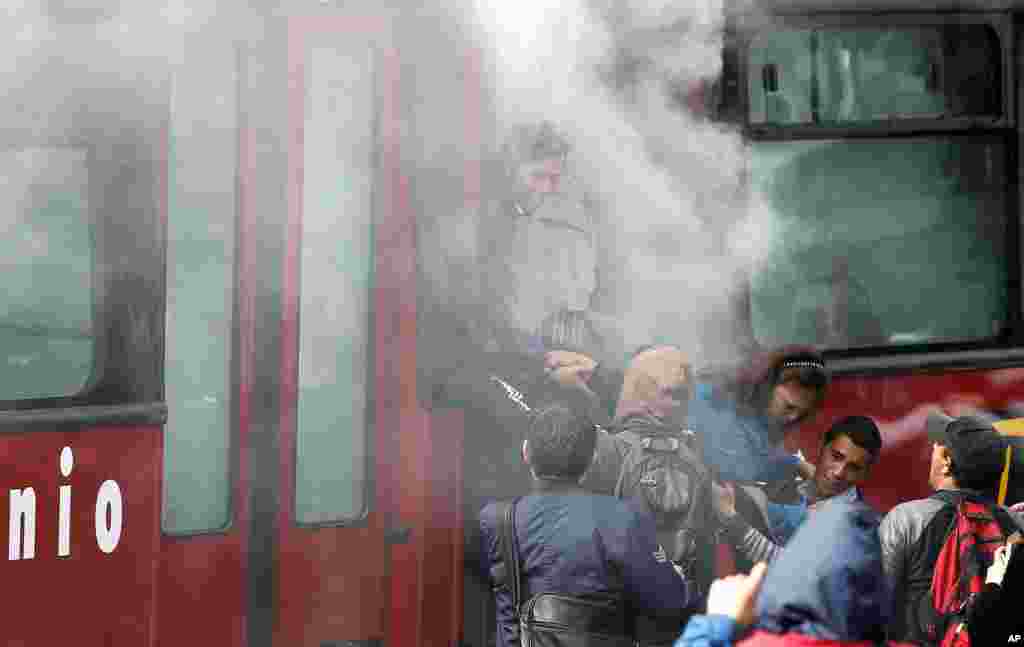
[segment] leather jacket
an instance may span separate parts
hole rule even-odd
[[[907,502],[894,507],[884,518],[879,529],[885,574],[891,591],[893,608],[897,610],[890,622],[887,633],[889,639],[919,643],[925,645],[930,644],[923,627],[922,614],[923,605],[929,604],[928,598],[934,566],[955,514],[957,503],[964,498],[992,503],[990,499],[975,490],[939,490],[928,498]],[[1005,508],[997,508],[1004,511],[1003,523],[1013,525],[1018,523]]]

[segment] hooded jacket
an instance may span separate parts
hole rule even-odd
[[[770,564],[756,607],[758,620],[754,632],[738,643],[742,647],[808,647],[878,645],[882,640],[891,610],[883,573],[877,514],[864,504],[835,501],[812,516],[800,529],[775,561]],[[719,616],[699,616],[691,620],[675,647],[725,646],[732,644],[723,640],[732,620]]]

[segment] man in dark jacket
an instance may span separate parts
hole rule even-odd
[[[935,564],[955,515],[957,504],[965,499],[993,505],[1003,466],[1006,442],[987,421],[966,416],[955,419],[936,413],[928,417],[927,428],[928,437],[934,442],[931,459],[929,483],[935,491],[931,497],[898,505],[887,514],[880,529],[886,577],[893,593],[896,610],[889,627],[889,638],[924,644],[933,644],[925,629],[930,616],[929,594]],[[995,507],[997,519],[1004,530],[1012,530],[1016,525],[1009,513],[1003,508]]]
[[[522,450],[534,481],[534,493],[517,501],[515,515],[523,601],[543,592],[575,596],[607,596],[622,600],[631,614],[675,618],[680,627],[686,610],[697,601],[692,588],[677,574],[656,541],[653,519],[628,503],[612,497],[587,493],[578,483],[592,461],[598,432],[588,414],[558,402],[538,411],[531,424]],[[497,647],[511,647],[518,644],[518,627],[510,587],[510,575],[505,568],[502,553],[497,504],[488,504],[479,514],[484,564],[495,587],[497,614]]]

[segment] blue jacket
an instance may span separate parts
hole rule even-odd
[[[695,601],[693,593],[667,560],[656,541],[654,520],[630,503],[610,496],[591,494],[577,488],[562,488],[543,491],[521,498],[516,506],[516,528],[524,587],[522,603],[541,591],[573,595],[609,594],[621,596],[631,611],[645,615],[683,618],[684,609]],[[500,533],[496,505],[488,504],[479,515],[485,569],[501,561]],[[497,620],[497,647],[513,647],[516,634],[511,592],[503,586],[495,589]]]
[[[735,638],[740,628],[733,618],[722,615],[699,615],[690,619],[682,635],[675,643],[675,647],[732,647]]]
[[[803,485],[808,486],[800,489],[800,502],[796,504],[781,504],[769,501],[766,508],[766,515],[773,538],[780,544],[786,544],[808,517],[809,510],[812,505],[809,497],[805,490],[813,488],[813,482],[805,481]],[[863,497],[858,488],[854,486],[837,495],[830,501],[844,501],[848,503],[854,503],[863,502]]]
[[[890,598],[883,571],[881,545],[878,534],[879,516],[866,505],[834,501],[813,515],[800,528],[778,558],[770,564],[757,604],[758,627],[772,633],[794,632],[818,639],[838,641],[882,640],[891,610],[889,602]]]
[[[784,451],[773,443],[770,424],[764,417],[744,415],[737,412],[735,403],[728,399],[717,395],[710,384],[697,383],[688,406],[688,428],[701,436],[705,463],[716,471],[719,478],[726,481],[751,482],[760,481],[767,482],[787,479],[792,477],[799,462],[797,457]]]
[[[776,560],[771,562],[756,604],[757,629],[774,634],[795,633],[823,641],[882,641],[891,609],[882,567],[881,546],[878,535],[878,515],[865,504],[833,500],[804,524]],[[694,616],[674,647],[729,647],[736,638],[738,626],[731,619],[720,616]]]

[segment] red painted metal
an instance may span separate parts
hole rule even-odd
[[[980,411],[1000,411],[1015,403],[1024,403],[1024,369],[1013,368],[987,371],[960,371],[896,376],[839,378],[833,383],[823,411],[799,433],[797,443],[810,458],[817,457],[821,435],[835,420],[847,415],[869,415],[879,424],[883,437],[883,453],[865,489],[866,497],[884,511],[900,502],[929,495],[929,487],[927,482],[931,447],[924,434],[924,420],[931,409],[941,408],[954,417]]]
[[[32,487],[36,497],[34,558],[11,561],[5,556],[4,580],[8,583],[0,594],[0,604],[4,608],[3,637],[4,645],[143,645],[150,644],[159,537],[160,427],[127,428],[99,427],[85,431],[14,433],[0,437],[0,484],[5,494],[0,499],[0,519],[9,519],[10,490]],[[109,555],[98,548],[95,523],[97,495],[102,482],[116,480],[123,498],[123,524],[119,543]],[[71,485],[71,551],[68,557],[58,557],[58,490],[61,485]],[[63,447],[72,447],[75,462],[69,478],[61,477],[59,458]]]

